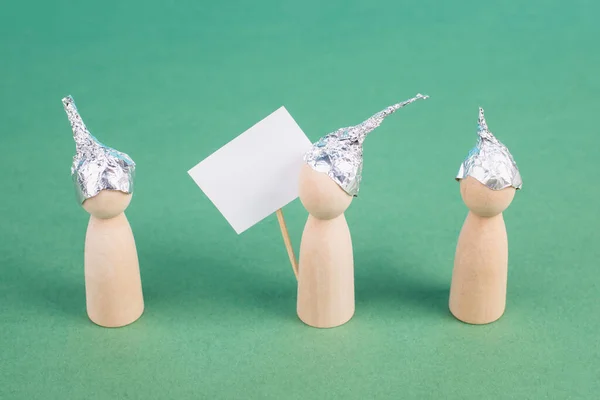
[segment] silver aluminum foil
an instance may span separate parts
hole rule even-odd
[[[304,161],[316,171],[325,173],[345,191],[350,195],[356,197],[359,191],[359,185],[362,177],[363,155],[363,143],[367,135],[381,124],[385,118],[401,108],[420,99],[426,99],[430,96],[418,94],[413,98],[390,106],[374,115],[360,124],[355,126],[342,128],[326,135],[314,144],[304,157]]]
[[[71,125],[76,146],[76,153],[74,157],[71,172],[78,200],[81,204],[86,200],[95,196],[102,190],[117,190],[128,194],[133,192],[133,183],[135,171],[135,164],[129,156],[104,145],[97,140],[87,129],[78,112],[72,96],[61,99]]]
[[[521,189],[522,185],[522,179],[516,163],[513,158],[507,147],[502,144],[489,130],[484,115],[484,111],[480,106],[479,110],[478,129],[478,141],[476,145],[469,153],[467,157],[461,165],[456,178],[458,180],[471,176],[492,190],[500,190],[511,186],[517,189]]]

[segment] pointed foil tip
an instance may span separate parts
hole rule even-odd
[[[68,95],[62,99],[63,106],[66,107],[72,105],[74,105],[74,101],[71,95]]]
[[[479,111],[477,127],[477,134],[478,134],[480,138],[488,140],[495,142],[498,142],[494,135],[489,131],[486,120],[485,121],[484,110],[482,107],[479,107]]]
[[[377,114],[372,117],[373,118],[382,113],[386,116],[405,106],[414,102],[418,100],[422,100],[427,99],[430,97],[428,95],[424,95],[420,93],[419,92],[416,96],[403,102],[392,105],[387,108],[380,113]]]
[[[487,124],[485,120],[484,111],[485,110],[481,107],[479,107],[479,113],[478,120],[479,130],[487,130]]]
[[[62,101],[64,109],[67,115],[67,117],[71,125],[75,141],[78,147],[84,144],[91,135],[87,129],[79,114],[73,98],[69,94],[69,96],[63,98]]]
[[[360,182],[362,178],[363,154],[362,144],[367,135],[379,126],[385,118],[399,109],[420,99],[426,99],[430,97],[419,93],[414,97],[403,102],[392,105],[372,116],[358,125],[339,129],[324,136],[318,141],[314,143],[312,147],[304,156],[304,161],[316,171],[325,173],[348,194],[355,197],[358,195]]]
[[[492,190],[501,190],[511,186],[517,189],[522,189],[522,179],[516,163],[507,147],[500,142],[492,133],[489,129],[486,122],[483,108],[479,107],[478,126],[477,133],[479,137],[476,145],[469,153],[461,165],[455,180],[460,180],[465,178],[471,176]]]
[[[71,172],[78,200],[81,205],[86,200],[95,196],[102,190],[117,190],[128,194],[133,193],[133,183],[135,172],[135,164],[129,156],[102,144],[88,131],[79,114],[73,99],[70,95],[61,99],[71,125],[76,146],[76,153],[74,157]]]

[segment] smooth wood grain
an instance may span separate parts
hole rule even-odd
[[[297,309],[298,317],[308,325],[319,328],[329,328],[342,325],[352,318],[355,309],[354,286],[353,253],[350,232],[343,213],[353,199],[325,174],[316,171],[304,164],[300,176],[300,200],[310,214],[304,229],[300,249]]]
[[[449,308],[453,315],[461,321],[472,324],[487,324],[500,318],[504,312],[506,303],[508,260],[508,245],[507,234],[502,213],[510,204],[515,194],[515,188],[508,188],[498,191],[491,190],[473,178],[469,177],[460,182],[463,200],[470,210],[459,235],[456,252],[450,293]]]
[[[355,308],[353,258],[351,236],[343,214],[331,220],[321,220],[309,215],[303,234],[300,250],[300,266],[299,273],[297,310],[299,318],[308,325],[320,328],[329,328],[344,324],[353,316]]]
[[[315,217],[322,220],[327,220],[335,218],[342,214],[348,208],[352,201],[353,197],[344,192],[327,174],[316,171],[309,166],[304,164],[301,169],[299,183],[299,197],[303,205],[308,212]]]
[[[89,318],[98,325],[105,327],[120,327],[130,324],[138,319],[143,313],[144,305],[137,252],[134,237],[124,211],[131,200],[131,196],[117,191],[102,191],[96,197],[84,201],[84,208],[91,213],[86,235],[84,261],[85,267],[86,307]]]

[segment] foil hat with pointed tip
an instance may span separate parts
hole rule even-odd
[[[104,145],[97,140],[88,130],[78,112],[72,96],[62,98],[63,105],[71,125],[76,146],[76,153],[74,157],[71,172],[78,200],[81,204],[86,200],[95,196],[102,190],[117,190],[129,194],[133,192],[133,182],[135,171],[135,164],[129,156]]]
[[[426,99],[430,96],[418,94],[413,98],[390,106],[374,115],[358,125],[350,127],[341,128],[324,136],[320,140],[313,144],[312,148],[305,154],[304,161],[316,171],[325,173],[347,193],[351,196],[357,196],[362,175],[363,157],[363,143],[367,135],[381,124],[385,118],[401,108],[420,99]]]
[[[458,180],[471,176],[492,190],[500,190],[511,186],[517,189],[521,189],[522,185],[522,179],[516,163],[513,158],[507,147],[500,142],[489,130],[484,115],[484,110],[480,106],[479,110],[478,129],[478,140],[476,145],[469,153],[467,157],[461,165],[456,178]]]

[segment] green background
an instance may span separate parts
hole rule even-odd
[[[273,1],[81,2],[63,1],[4,1],[0,16],[0,399],[596,399],[600,390],[599,172],[600,3],[592,0],[478,1]],[[365,166],[361,195],[346,212],[355,247],[356,315],[347,325],[324,331],[302,325],[295,315],[296,287],[274,215],[238,237],[185,171],[283,104],[313,141],[337,127],[355,124],[387,105],[410,97],[419,91],[432,96],[390,117],[365,143]],[[107,144],[130,154],[138,165],[135,196],[127,213],[136,236],[146,303],[145,315],[132,326],[113,330],[97,327],[86,318],[82,263],[87,214],[77,205],[69,174],[74,145],[60,99],[72,93],[90,130]],[[454,175],[476,138],[477,106],[484,106],[490,129],[510,148],[520,167],[525,185],[505,214],[510,248],[508,303],[504,317],[489,326],[470,326],[457,321],[448,313],[447,302],[456,240],[466,213]],[[297,250],[306,215],[298,200],[284,209]]]

